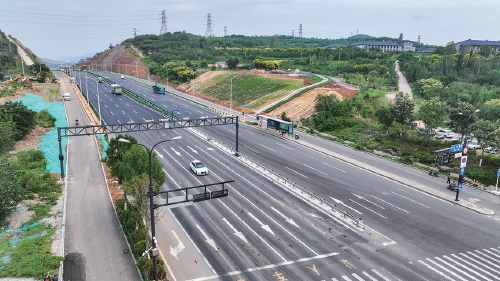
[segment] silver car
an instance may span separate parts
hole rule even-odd
[[[435,131],[435,134],[436,138],[444,138],[444,137],[448,138],[452,138],[454,137],[454,133],[452,131],[445,129],[442,129]]]
[[[470,149],[479,149],[481,148],[481,144],[476,141],[471,141],[467,142],[467,148]]]
[[[205,164],[198,160],[194,160],[190,163],[190,167],[193,172],[197,175],[208,175],[209,172],[208,169]]]

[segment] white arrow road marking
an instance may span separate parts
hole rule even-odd
[[[218,250],[213,239],[210,239],[208,236],[197,223],[196,226],[198,229],[202,234],[205,238],[207,243],[211,246],[217,251],[218,251]]]
[[[358,214],[362,214],[363,213],[347,205],[340,200],[337,199],[330,196],[330,197],[335,203],[340,204],[358,213]]]
[[[253,215],[250,213],[247,214],[250,216],[262,226],[260,227],[267,231],[274,235],[275,235],[268,225],[265,225]]]
[[[210,147],[208,148],[206,149],[210,151],[211,151],[215,150],[214,149]]]
[[[230,228],[234,231],[234,233],[237,237],[241,239],[246,243],[248,243],[245,237],[242,232],[238,232],[237,229],[228,222],[227,219],[223,218],[223,221],[227,223]]]
[[[198,152],[189,146],[187,146],[188,148],[192,150],[192,152],[198,154]]]
[[[170,244],[170,254],[174,256],[177,260],[179,259],[177,255],[185,248],[184,244],[183,244],[174,230],[172,230],[172,232],[175,238],[178,242],[178,245],[173,248],[172,247]]]
[[[274,152],[277,152],[275,150],[262,144],[258,144]]]
[[[382,209],[386,209],[384,207],[380,206],[379,205],[375,203],[370,201],[362,196],[358,195],[354,193],[351,193],[355,196],[362,200],[364,200]]]
[[[173,152],[179,156],[181,155],[180,152],[176,151],[172,146],[171,149],[173,151],[175,151]]]
[[[285,219],[285,221],[293,225],[298,228],[301,228],[292,220],[294,219],[290,219],[288,218],[283,214],[278,211],[278,210],[273,207],[271,207],[271,208]]]

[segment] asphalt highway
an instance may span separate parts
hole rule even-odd
[[[498,196],[466,188],[461,191],[461,201],[453,202],[454,195],[445,189],[445,179],[431,177],[416,169],[334,143],[301,133],[299,139],[279,134],[273,130],[253,125],[239,124],[239,153],[259,163],[259,169],[249,165],[223,148],[235,148],[236,128],[230,125],[132,133],[140,143],[150,147],[159,141],[180,135],[183,139],[159,145],[155,150],[167,174],[167,180],[161,190],[169,190],[235,179],[234,183],[228,184],[229,196],[182,207],[161,210],[163,217],[157,224],[156,232],[161,253],[176,280],[498,280],[500,248],[497,241],[500,222],[498,215]],[[82,89],[87,87],[91,103],[100,108],[101,115],[107,124],[113,124],[165,118],[122,96],[114,96],[104,83],[91,83],[92,78],[82,72],[76,72]],[[171,95],[155,95],[150,87],[109,73],[98,73],[171,112],[177,111],[181,118],[212,117],[215,113]],[[361,227],[355,227],[335,212],[327,210],[306,195],[295,192],[282,182],[266,174],[265,169],[271,169],[275,173],[363,220]],[[195,176],[187,165],[194,159],[199,159],[208,165],[210,172],[207,176]]]

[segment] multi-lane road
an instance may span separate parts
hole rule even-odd
[[[462,189],[460,202],[453,202],[454,195],[445,189],[445,179],[430,177],[421,171],[334,143],[302,134],[299,139],[283,136],[263,127],[239,124],[239,152],[259,163],[262,168],[254,168],[219,147],[221,143],[228,147],[235,147],[235,127],[230,125],[132,133],[138,142],[149,147],[162,140],[181,135],[182,139],[157,146],[156,151],[168,177],[162,190],[169,190],[235,179],[228,187],[230,196],[178,208],[161,210],[162,216],[156,227],[156,235],[162,256],[167,264],[174,280],[500,280],[500,251],[498,239],[500,220],[497,214],[483,214],[498,210],[499,197],[473,189]],[[112,95],[110,86],[82,72],[76,72],[76,81],[84,91],[89,93],[90,102],[99,110],[106,124],[116,124],[166,118],[137,104],[126,97]],[[181,118],[213,117],[214,113],[172,96],[154,94],[151,87],[108,73],[98,74],[117,83],[170,112],[179,112]],[[306,193],[300,193],[265,173],[263,167],[270,169],[307,190],[363,220],[362,227],[356,227],[335,212],[326,210]],[[200,159],[208,165],[211,174],[201,177],[193,174],[188,165],[192,159]]]

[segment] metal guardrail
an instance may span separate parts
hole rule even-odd
[[[242,161],[249,163],[255,168],[259,169],[263,171],[268,175],[276,179],[281,183],[287,187],[290,187],[301,194],[306,194],[310,198],[315,200],[319,202],[319,204],[336,211],[342,214],[343,218],[350,218],[355,226],[360,227],[363,223],[362,219],[354,215],[339,207],[335,204],[330,203],[323,198],[310,191],[296,183],[291,181],[285,177],[276,172],[271,169],[248,157],[239,152],[234,151],[234,150],[223,143],[217,140],[211,138],[206,134],[199,131],[193,128],[189,128],[192,132],[200,136],[210,142],[214,144],[225,151],[230,154],[235,155]]]

